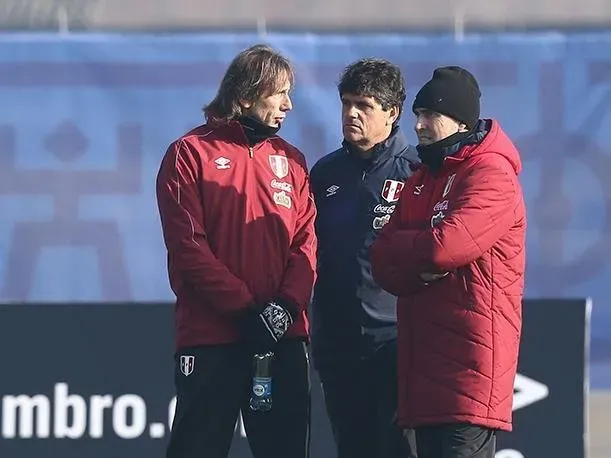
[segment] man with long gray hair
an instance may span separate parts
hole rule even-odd
[[[238,414],[241,409],[249,443],[255,458],[308,458],[310,410],[309,370],[306,350],[307,330],[306,311],[315,277],[316,240],[314,230],[315,207],[310,191],[308,172],[303,154],[276,134],[293,106],[289,95],[293,82],[293,70],[288,60],[268,46],[256,45],[240,53],[229,66],[215,98],[204,110],[208,122],[171,143],[164,157],[157,178],[157,198],[168,258],[170,283],[175,294],[176,368],[177,408],[166,458],[224,458],[228,455]],[[253,354],[273,353],[273,404],[270,411],[253,411],[249,405]]]

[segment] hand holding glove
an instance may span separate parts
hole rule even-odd
[[[439,280],[445,277],[449,274],[449,272],[441,273],[434,273],[424,272],[420,274],[420,279],[427,285],[431,283]]]
[[[272,350],[276,343],[284,336],[291,324],[296,320],[298,312],[297,307],[282,299],[276,299],[255,307],[251,311],[250,318],[247,323],[247,327],[246,331],[250,342],[253,347],[255,352],[263,352]]]

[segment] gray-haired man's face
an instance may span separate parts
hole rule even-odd
[[[289,94],[291,89],[291,85],[287,78],[285,82],[279,86],[276,92],[267,96],[260,98],[252,103],[247,103],[243,104],[243,115],[250,116],[271,127],[280,127],[282,123],[285,119],[287,114],[292,108],[292,102]]]

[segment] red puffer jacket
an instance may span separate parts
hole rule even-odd
[[[399,420],[402,427],[461,422],[511,431],[513,387],[516,372],[521,331],[521,304],[524,283],[526,214],[521,187],[518,180],[521,164],[518,152],[496,121],[486,121],[488,132],[479,144],[465,146],[455,155],[445,159],[442,170],[435,173],[424,165],[406,182],[398,207],[372,249],[373,276],[383,288],[398,296]],[[419,278],[422,272],[449,273],[445,277],[427,284]]]

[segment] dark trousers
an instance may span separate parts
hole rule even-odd
[[[252,354],[241,344],[209,346],[184,349],[176,354],[175,382],[177,391],[177,407],[167,451],[166,458],[226,458],[229,452],[238,415],[241,409],[248,441],[254,458],[307,458],[309,454],[310,404],[310,390],[309,367],[305,343],[300,340],[281,340],[274,349],[272,392],[273,405],[269,412],[253,412],[249,407],[249,401],[252,378]],[[181,370],[181,356],[193,356],[193,372],[186,377]]]
[[[342,361],[332,365],[319,367],[318,371],[321,379],[327,412],[336,444],[338,458],[415,458],[414,431],[403,432],[396,424],[397,396],[396,341],[392,341],[367,358]]]
[[[416,437],[418,454],[418,458],[494,458],[496,446],[496,434],[495,430],[483,427],[462,423],[455,424],[439,425],[416,428]]]

